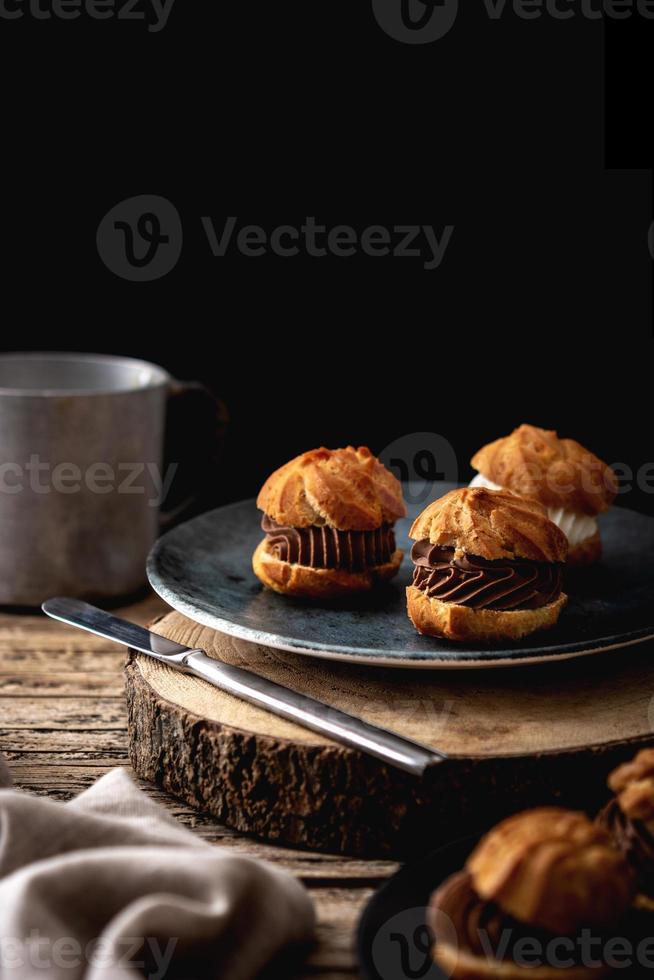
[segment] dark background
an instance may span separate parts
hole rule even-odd
[[[418,431],[440,432],[456,446],[462,479],[470,476],[466,461],[479,446],[527,420],[575,437],[606,459],[637,468],[651,460],[652,264],[646,241],[652,213],[651,111],[647,105],[652,23],[520,20],[510,13],[491,23],[480,5],[464,5],[453,31],[432,45],[403,45],[382,33],[365,0],[204,5],[178,1],[163,32],[150,35],[142,23],[33,21],[0,22],[0,69],[6,101],[4,116],[3,275],[5,349],[78,349],[136,355],[160,362],[178,377],[201,379],[229,406],[231,420],[218,480],[208,481],[204,504],[253,494],[271,469],[313,445],[369,444],[376,452],[400,436]],[[229,214],[270,229],[312,216],[325,225],[454,224],[454,234],[440,269],[425,272],[416,258],[211,257],[199,216],[211,215],[219,226]],[[137,194],[160,194],[175,204],[184,225],[184,248],[177,268],[156,283],[130,283],[115,276],[101,263],[94,240],[99,221],[117,202]],[[641,490],[622,501],[654,514],[654,496]]]

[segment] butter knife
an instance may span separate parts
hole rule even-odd
[[[47,615],[66,624],[80,628],[143,653],[183,672],[192,674],[240,698],[305,727],[319,732],[343,744],[368,754],[409,773],[422,777],[428,767],[444,760],[446,755],[388,730],[374,725],[313,698],[276,683],[249,670],[213,659],[200,650],[186,647],[121,618],[117,617],[76,598],[55,597],[45,601],[41,607]]]

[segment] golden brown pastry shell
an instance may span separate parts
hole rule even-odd
[[[363,571],[351,572],[345,569],[317,569],[281,560],[269,551],[267,539],[263,539],[254,552],[252,562],[254,572],[263,584],[276,592],[292,596],[319,599],[336,597],[358,592],[370,591],[376,585],[397,575],[404,553],[399,549],[395,551],[388,563],[371,567]]]
[[[609,787],[616,795],[617,804],[625,815],[631,820],[636,820],[645,824],[650,832],[654,832],[654,749],[647,748],[638,752],[633,759],[619,766],[609,774],[608,783]]]
[[[535,501],[523,499],[507,491],[496,491],[481,487],[471,488],[467,487],[453,490],[431,503],[412,524],[409,536],[415,540],[428,539],[432,544],[454,548],[456,552],[465,552],[490,560],[522,558],[535,561],[560,562],[565,561],[568,549],[567,537],[547,516],[545,509]]]
[[[536,631],[554,626],[568,598],[563,592],[555,601],[537,609],[506,611],[475,609],[429,597],[426,593],[414,586],[409,586],[406,591],[408,615],[416,629],[422,634],[440,637],[454,641],[492,643],[519,639]]]
[[[326,524],[339,530],[373,530],[385,523],[392,523],[406,514],[401,485],[395,476],[365,447],[349,447],[333,450],[324,447],[307,452],[293,459],[277,470],[266,480],[257,498],[257,506],[279,524],[297,527]]]
[[[524,423],[507,436],[496,440],[480,449],[472,458],[471,465],[492,482],[519,495],[533,498],[548,508],[561,508],[578,513],[594,516],[608,509],[616,496],[618,487],[614,471],[596,456],[573,439],[560,439],[555,431],[543,429]]]
[[[635,882],[633,873],[623,854],[613,846],[610,835],[582,813],[553,807],[542,807],[516,814],[498,824],[479,843],[467,861],[475,892],[481,897],[494,902],[510,915],[521,921],[547,930],[555,935],[574,936],[584,927],[603,929],[613,926],[624,917],[634,896]]]
[[[644,779],[654,777],[654,748],[643,748],[632,759],[616,767],[610,774],[608,778],[609,788],[615,793],[620,793],[634,783],[640,782]]]

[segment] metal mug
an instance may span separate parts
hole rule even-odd
[[[167,401],[178,385],[161,366],[126,357],[69,353],[13,353],[0,355],[0,604],[33,606],[56,594],[102,598],[121,597],[135,592],[145,584],[145,559],[158,533],[160,505],[171,476],[162,466]]]

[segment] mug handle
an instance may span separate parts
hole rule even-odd
[[[222,454],[225,433],[229,418],[226,406],[207,386],[197,381],[181,381],[173,379],[169,389],[166,417],[164,448],[164,478],[171,482],[160,512],[160,527],[165,530],[171,527],[214,502],[217,488],[218,465]]]

